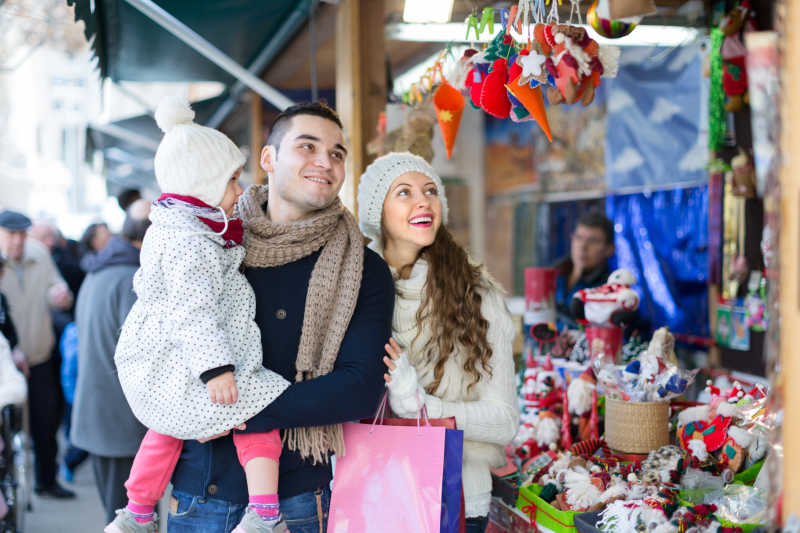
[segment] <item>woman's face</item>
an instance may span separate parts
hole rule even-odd
[[[442,205],[437,186],[431,178],[419,172],[407,172],[396,179],[390,187],[384,202],[382,222],[386,240],[386,247],[402,245],[415,247],[419,250],[433,243],[437,233],[442,223]]]
[[[98,252],[104,248],[108,242],[112,235],[108,227],[104,224],[101,224],[96,227],[95,233],[90,243],[91,248],[96,252]]]

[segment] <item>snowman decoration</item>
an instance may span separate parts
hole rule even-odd
[[[635,316],[639,303],[639,295],[631,288],[636,282],[636,278],[630,271],[623,269],[618,269],[611,274],[606,284],[593,288],[577,291],[571,303],[571,311],[578,322],[598,327],[612,327],[627,323]]]

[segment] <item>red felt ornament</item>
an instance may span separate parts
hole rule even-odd
[[[597,391],[595,388],[592,392],[592,404],[590,418],[590,439],[599,439],[598,417],[597,404]]]
[[[570,416],[568,406],[567,388],[565,386],[562,391],[562,411],[561,440],[561,447],[566,450],[572,446],[572,438],[570,428]]]
[[[482,88],[486,78],[481,72],[478,67],[474,67],[469,71],[465,82],[465,86],[470,92],[470,102],[473,107],[480,110],[480,103]]]
[[[487,114],[503,119],[508,118],[511,108],[511,104],[505,86],[508,80],[507,65],[506,59],[496,59],[492,67],[482,86],[480,101],[481,107]]]

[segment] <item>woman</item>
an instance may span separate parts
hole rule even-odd
[[[79,242],[83,254],[91,253],[96,254],[106,246],[112,235],[106,223],[102,222],[89,224],[84,232]]]
[[[372,240],[370,246],[383,256],[393,272],[397,292],[393,321],[393,338],[386,346],[389,357],[383,358],[390,372],[385,376],[392,410],[400,417],[416,417],[418,401],[425,405],[430,418],[455,417],[457,428],[464,431],[463,481],[468,532],[480,533],[486,529],[492,486],[490,468],[505,464],[503,446],[512,440],[518,426],[518,415],[512,346],[515,331],[500,288],[484,269],[471,263],[465,250],[454,242],[446,227],[448,210],[441,179],[424,159],[408,153],[393,153],[379,158],[367,168],[360,181],[358,197],[359,222],[362,232]]]

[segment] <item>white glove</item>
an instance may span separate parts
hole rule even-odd
[[[418,409],[422,407],[426,394],[424,390],[419,383],[416,370],[409,362],[404,351],[398,360],[393,361],[396,366],[395,370],[390,370],[389,373],[392,379],[387,385],[389,393],[389,401],[392,411],[398,416],[404,418],[416,418]]]

